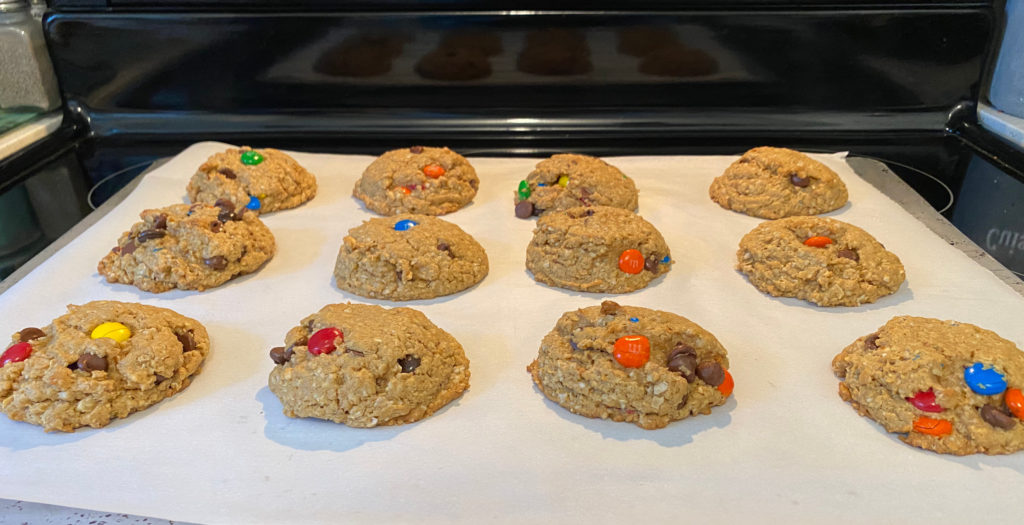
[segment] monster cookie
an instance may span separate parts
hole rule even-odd
[[[188,183],[187,192],[191,202],[215,203],[222,198],[259,213],[292,208],[312,199],[317,193],[317,184],[315,178],[292,158],[279,150],[269,148],[256,150],[244,146],[215,154],[202,164]]]
[[[563,210],[580,206],[600,205],[635,210],[639,204],[635,183],[615,167],[597,158],[575,154],[557,154],[537,164],[534,170],[519,184],[515,194],[515,215],[521,219],[553,210]]]
[[[481,79],[491,75],[491,66],[487,55],[479,49],[464,47],[442,47],[423,56],[416,66],[416,72],[421,76],[429,79],[451,81],[464,81]]]
[[[722,207],[756,217],[771,219],[797,215],[816,215],[840,208],[848,201],[848,193],[845,185],[835,172],[824,165],[799,152],[783,148],[759,147],[747,151],[742,157],[731,164],[722,175],[714,179],[709,190],[711,199]]]
[[[121,235],[116,246],[98,263],[98,271],[108,282],[130,284],[148,292],[163,292],[174,288],[200,291],[222,284],[235,276],[253,272],[274,255],[275,239],[256,214],[242,207],[235,210],[233,204],[222,199],[216,206],[201,203],[192,205],[178,204],[159,209],[144,210],[140,215],[143,220]]]
[[[72,431],[81,426],[102,427],[115,418],[122,418],[148,407],[179,392],[189,384],[209,352],[210,341],[205,329],[199,322],[167,309],[139,304],[110,301],[96,301],[80,306],[68,305],[69,312],[42,329],[34,327],[23,328],[12,336],[12,344],[0,356],[0,410],[12,419],[42,426],[47,431]]]
[[[405,424],[423,419],[460,396],[469,386],[469,363],[460,344],[449,334],[436,326],[421,312],[407,308],[386,309],[376,305],[336,304],[326,306],[287,332],[284,346],[271,349],[270,356],[276,365],[269,375],[269,388],[282,402],[284,414],[290,417],[315,417],[355,427]]]
[[[623,28],[618,31],[618,52],[640,58],[648,55],[664,47],[679,44],[678,38],[672,27],[643,25]]]
[[[332,46],[319,57],[314,64],[313,69],[320,73],[333,76],[358,77],[371,77],[385,74],[391,70],[393,59],[401,54],[404,42],[401,38],[386,34],[365,33],[350,36],[339,44]]]
[[[726,351],[714,336],[686,318],[672,313],[637,307],[621,306],[608,300],[598,305],[563,314],[552,331],[543,338],[537,359],[526,368],[546,397],[574,413],[588,417],[630,422],[646,429],[662,428],[671,422],[697,414],[710,414],[712,407],[724,404],[733,389],[733,380],[728,371],[729,364]]]
[[[527,248],[526,267],[538,282],[557,287],[588,292],[624,293],[645,287],[654,279],[670,269],[672,261],[668,247],[662,236],[654,226],[630,211],[606,206],[572,208],[566,211],[547,213],[538,220],[532,240]]]
[[[660,48],[645,56],[640,62],[638,70],[643,73],[656,76],[679,77],[705,76],[714,73],[718,70],[718,61],[712,56],[703,50],[690,48],[680,44],[676,44]]]
[[[488,272],[488,258],[479,243],[456,225],[432,216],[403,214],[390,218],[374,218],[351,230],[344,238],[337,258],[334,275],[338,287],[361,296],[398,301],[433,298],[458,292],[480,282]]]
[[[465,158],[447,148],[415,146],[387,152],[370,164],[356,183],[352,195],[363,201],[367,208],[382,215],[393,215],[401,213],[414,213],[430,215],[441,215],[453,212],[468,204],[475,197],[479,184],[479,180],[474,169]]]
[[[744,273],[756,288],[773,296],[794,297],[823,306],[854,306],[874,302],[881,297],[896,292],[905,278],[904,268],[897,256],[887,250],[867,232],[855,226],[833,219],[817,217],[791,217],[772,221],[763,222],[743,237],[739,244],[737,269]]]
[[[840,352],[832,362],[833,371],[840,378],[839,395],[862,415],[874,420],[908,444],[941,453],[960,455],[979,453],[992,454],[1008,454],[1024,449],[1024,374],[1024,353],[1011,342],[990,331],[970,324],[926,318],[900,316],[892,319],[875,332],[859,338]]]
[[[532,32],[527,35],[525,45],[517,60],[517,67],[521,72],[545,76],[559,76],[584,74],[590,72],[594,68],[590,58],[590,53],[584,34],[571,30],[556,28],[550,28]]]

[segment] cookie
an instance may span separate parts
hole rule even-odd
[[[617,207],[633,211],[638,207],[638,196],[634,182],[617,168],[598,158],[576,154],[557,154],[538,163],[533,171],[520,183],[515,193],[515,213],[517,217],[524,218],[550,211],[563,210],[580,206],[596,205]]]
[[[467,205],[475,196],[480,182],[473,167],[464,157],[447,148],[414,146],[387,152],[372,162],[357,181],[353,190],[353,196],[363,201],[367,208],[381,215],[393,215],[401,213],[413,213],[429,215],[441,215],[453,212]]]
[[[424,55],[416,64],[416,72],[421,76],[429,79],[449,81],[462,81],[475,80],[488,77],[491,73],[491,67],[487,54],[476,48],[443,46]]]
[[[500,54],[503,50],[502,38],[500,34],[482,30],[466,29],[451,32],[445,35],[441,42],[440,47],[457,48],[464,48],[475,49],[487,56],[495,56]]]
[[[892,319],[873,333],[859,338],[840,352],[832,361],[832,367],[839,380],[839,396],[853,406],[859,414],[877,422],[889,432],[898,433],[901,440],[910,445],[945,454],[1008,454],[1024,449],[1024,353],[1011,342],[988,330],[966,323],[900,315]]]
[[[393,59],[401,54],[404,43],[402,39],[391,35],[366,33],[353,35],[347,38],[339,44],[333,45],[317,58],[312,69],[320,73],[333,76],[356,77],[362,78],[383,75],[391,70]]]
[[[641,58],[661,48],[679,43],[675,32],[671,27],[643,25],[622,28],[617,32],[618,40],[617,49],[619,53]]]
[[[630,211],[606,206],[572,208],[565,211],[548,213],[539,218],[526,254],[526,266],[536,281],[552,286],[586,292],[623,293],[643,288],[660,275],[668,272],[672,263],[669,248],[659,231],[647,221]]]
[[[682,77],[705,76],[715,73],[718,69],[718,61],[708,53],[702,50],[687,47],[681,44],[675,44],[658,48],[645,56],[638,65],[638,71],[649,75],[669,77]]]
[[[371,219],[350,230],[344,238],[337,258],[334,275],[337,286],[341,289],[364,297],[399,301],[434,298],[459,292],[481,281],[488,272],[488,259],[480,244],[456,225],[435,217],[423,215],[402,214],[391,218],[379,218]]]
[[[210,350],[210,341],[206,330],[199,322],[168,309],[133,303],[110,301],[94,301],[81,306],[69,305],[67,313],[41,329],[33,327],[24,328],[13,334],[12,343],[0,356],[0,410],[12,419],[42,426],[45,430],[70,432],[82,426],[101,428],[115,418],[124,418],[175,394],[190,384]]]
[[[526,43],[517,60],[517,70],[527,73],[545,76],[560,76],[584,74],[592,71],[593,67],[590,58],[590,52],[583,34],[572,30],[557,28],[551,28],[531,32],[526,37]]]
[[[543,338],[538,356],[526,369],[545,396],[573,413],[588,417],[633,423],[645,429],[656,429],[696,414],[709,414],[712,408],[725,403],[734,388],[726,350],[713,335],[686,318],[669,312],[619,305],[611,301],[563,314],[552,331]]]
[[[179,204],[157,209],[147,209],[140,214],[141,220],[120,236],[115,247],[100,260],[97,271],[109,282],[134,285],[141,290],[158,293],[176,288],[186,290],[203,290],[220,285],[236,276],[253,272],[274,255],[275,243],[273,235],[256,214],[244,208],[239,208],[236,213],[232,204],[222,200],[218,206],[200,203],[191,205]]]
[[[285,346],[273,348],[269,353],[275,365],[269,376],[269,389],[279,398],[288,417],[310,417],[328,420],[354,427],[370,427],[411,423],[429,416],[461,395],[469,386],[469,362],[458,340],[433,324],[422,312],[408,308],[386,309],[376,305],[335,304],[326,306],[287,332]]]
[[[816,215],[840,208],[848,201],[848,193],[845,185],[836,173],[823,164],[799,152],[783,148],[759,147],[748,151],[728,167],[722,175],[714,179],[709,190],[710,198],[724,208],[761,218],[774,219],[797,215]]]
[[[316,195],[317,187],[316,178],[288,155],[278,150],[269,148],[257,150],[244,146],[212,155],[198,170],[188,183],[187,192],[190,200],[194,203],[202,202],[212,204],[221,199],[226,199],[238,205],[260,213],[292,208],[310,200]]]
[[[756,288],[773,296],[793,297],[811,302],[821,306],[854,306],[874,302],[881,297],[897,292],[905,277],[904,268],[898,257],[885,249],[883,245],[862,229],[838,220],[819,217],[790,217],[783,219],[763,222],[743,237],[739,244],[737,269],[744,273]]]

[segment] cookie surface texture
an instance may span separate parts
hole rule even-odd
[[[516,214],[520,218],[582,206],[609,206],[634,211],[638,206],[638,196],[635,183],[617,168],[598,158],[575,154],[558,154],[539,162],[515,192]],[[520,213],[523,206],[530,208],[528,213]]]
[[[545,396],[566,409],[583,416],[632,423],[646,429],[662,428],[671,422],[698,414],[709,414],[713,407],[724,404],[731,392],[732,379],[728,372],[729,363],[726,350],[713,335],[688,319],[672,313],[637,307],[621,306],[608,300],[600,305],[564,313],[551,331],[543,338],[537,359],[526,368]],[[624,366],[616,355],[623,345],[620,341],[635,341],[640,336],[649,348],[649,359],[625,361],[629,366]]]
[[[432,298],[459,292],[481,281],[488,272],[488,260],[485,251],[476,240],[456,225],[435,217],[425,215],[404,214],[388,218],[374,218],[350,230],[343,240],[336,262],[334,273],[337,287],[364,297],[397,301]]]
[[[174,288],[200,291],[220,285],[236,276],[253,272],[275,254],[275,241],[271,232],[253,212],[240,208],[241,216],[224,208],[205,204],[176,204],[164,208],[144,210],[140,215],[143,220],[135,224],[117,240],[117,245],[98,263],[98,271],[108,282],[130,284],[148,292],[163,292]]]
[[[245,206],[254,211],[261,213],[292,208],[312,199],[317,193],[317,183],[315,177],[290,156],[278,150],[270,148],[254,149],[244,146],[240,148],[232,148],[213,155],[201,166],[188,183],[187,192],[192,203],[214,203],[220,199],[228,199],[237,206]]]
[[[654,279],[670,270],[672,262],[669,249],[663,237],[653,225],[631,211],[604,206],[570,208],[565,211],[548,213],[539,218],[526,254],[526,267],[537,281],[551,286],[587,292],[624,293],[645,287]]]
[[[412,213],[428,215],[441,215],[453,212],[467,205],[475,196],[480,182],[474,169],[465,158],[447,148],[414,146],[387,152],[370,164],[356,183],[352,195],[363,201],[367,208],[381,215],[395,215],[401,213]]]
[[[722,175],[714,179],[709,190],[710,198],[722,207],[756,217],[772,219],[798,215],[816,215],[840,208],[848,201],[848,194],[846,186],[834,171],[823,164],[799,152],[783,148],[759,147],[748,151],[730,165]]]
[[[285,346],[273,349],[271,355],[276,365],[269,375],[269,388],[281,401],[285,415],[292,417],[310,417],[324,419],[354,427],[369,427],[410,423],[425,418],[461,395],[469,386],[469,363],[461,346],[454,337],[436,326],[421,312],[407,308],[386,309],[377,305],[336,304],[326,306],[317,313],[308,317],[286,334]]]
[[[739,244],[737,269],[744,273],[756,288],[773,296],[792,297],[803,299],[821,306],[854,306],[874,302],[882,297],[896,292],[905,278],[904,268],[898,257],[887,250],[867,232],[855,226],[834,219],[818,217],[790,217],[783,219],[763,222],[743,237]],[[819,240],[822,246],[811,246]]]
[[[900,434],[900,439],[911,445],[944,454],[963,455],[978,453],[993,454],[1008,454],[1024,449],[1024,397],[1020,394],[1024,386],[1024,353],[1011,342],[990,331],[971,324],[927,318],[902,316],[893,318],[875,332],[859,338],[840,352],[831,364],[839,380],[839,395],[861,415],[876,421],[888,431]]]
[[[70,431],[83,426],[98,428],[105,426],[113,419],[127,417],[179,392],[189,384],[210,351],[210,342],[206,329],[197,321],[167,309],[139,304],[110,301],[96,301],[81,306],[69,305],[67,313],[43,328],[26,328],[14,333],[0,369],[0,410],[12,419],[42,426],[47,431]],[[31,350],[26,360],[8,361],[12,348],[18,345],[30,345]]]

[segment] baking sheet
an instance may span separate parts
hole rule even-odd
[[[1024,299],[853,173],[841,155],[817,156],[847,181],[851,203],[829,215],[865,228],[903,260],[908,278],[900,291],[869,306],[829,309],[761,294],[733,269],[738,239],[761,221],[722,209],[708,199],[707,186],[735,157],[627,157],[607,159],[635,179],[640,193],[640,213],[662,231],[677,261],[672,270],[645,290],[613,297],[617,302],[677,312],[713,332],[728,350],[736,388],[730,401],[709,415],[687,419],[657,431],[575,416],[543,398],[524,369],[561,312],[599,303],[603,296],[559,290],[535,283],[523,267],[533,222],[513,218],[512,192],[537,159],[470,158],[481,177],[480,192],[471,206],[445,217],[476,237],[490,256],[491,272],[483,282],[465,292],[439,299],[402,303],[421,310],[461,342],[471,362],[471,388],[458,400],[424,421],[399,427],[357,429],[322,421],[287,419],[265,383],[272,364],[266,353],[302,318],[325,304],[350,301],[394,305],[360,298],[332,286],[333,262],[346,230],[373,216],[350,196],[353,183],[373,157],[295,153],[295,157],[319,178],[319,196],[301,207],[264,216],[278,243],[278,254],[258,272],[205,292],[144,293],[130,286],[106,284],[94,266],[143,210],[185,200],[184,186],[196,167],[226,144],[200,142],[147,175],[134,192],[93,227],[0,296],[0,316],[7,334],[28,325],[46,325],[69,304],[104,298],[168,307],[204,322],[214,346],[201,374],[182,394],[104,428],[46,435],[39,427],[0,418],[0,497],[206,523],[318,522],[587,521],[749,520],[766,521],[892,522],[1019,521],[1024,503],[1012,493],[1024,480],[1024,455],[949,457],[906,446],[839,400],[829,361],[842,347],[896,315],[911,314],[976,323],[1024,346]]]

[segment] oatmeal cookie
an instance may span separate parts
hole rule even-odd
[[[414,146],[387,152],[370,164],[357,181],[353,190],[353,196],[363,201],[367,208],[381,215],[393,215],[401,213],[413,213],[429,215],[441,215],[453,212],[467,205],[476,196],[479,180],[473,167],[464,157],[447,148]]]
[[[232,148],[212,156],[201,166],[188,183],[187,192],[191,202],[212,204],[223,198],[258,213],[270,212],[295,207],[310,200],[317,194],[316,178],[292,158],[279,150],[268,148],[257,150],[244,146],[240,148]]]
[[[598,158],[576,154],[557,154],[538,163],[533,171],[520,183],[515,193],[515,213],[518,218],[525,218],[554,210],[564,210],[580,206],[603,205],[635,211],[638,205],[638,195],[634,182],[617,168]]]

